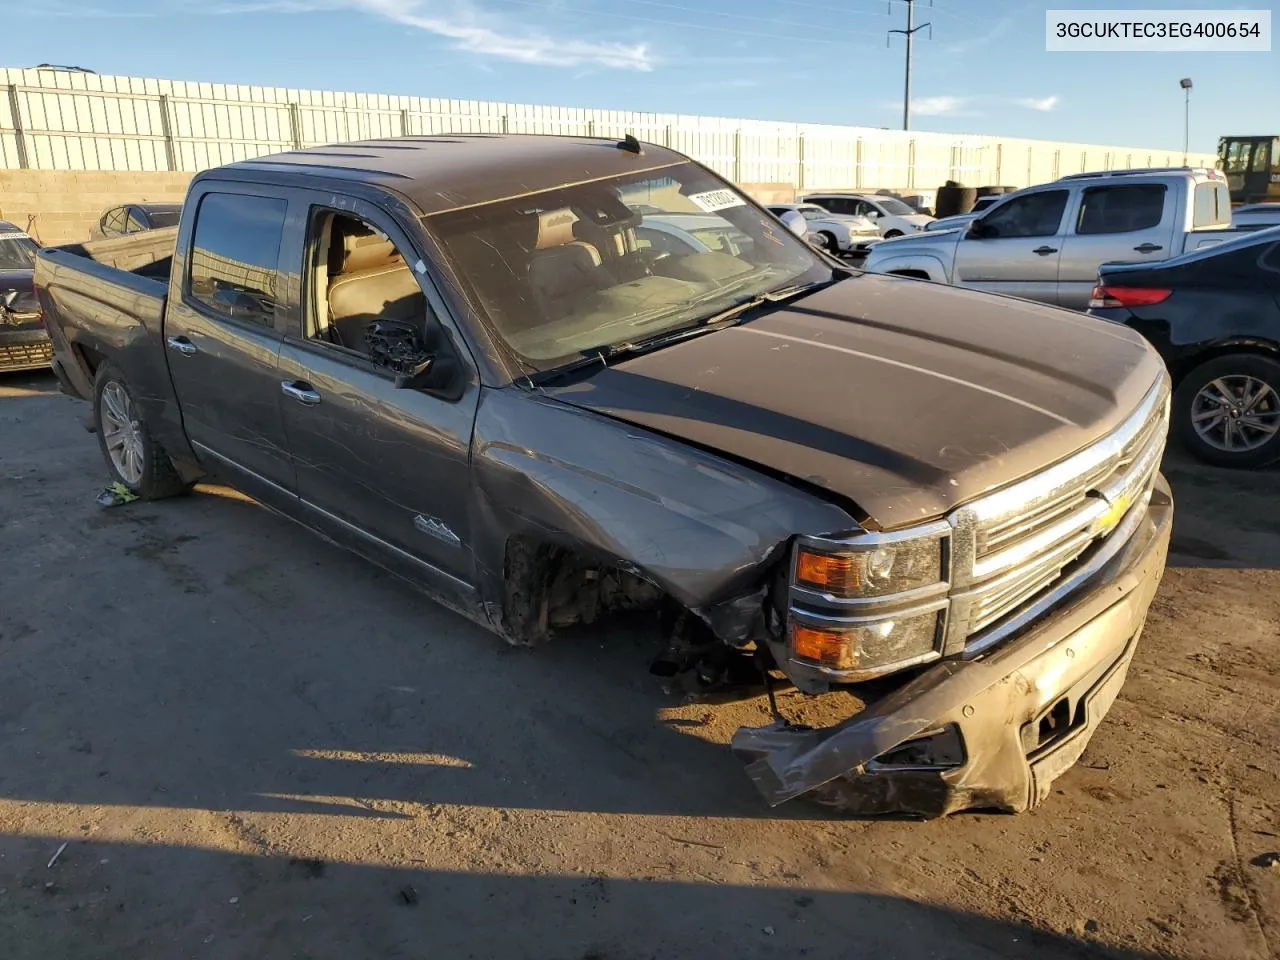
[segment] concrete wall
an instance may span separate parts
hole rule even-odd
[[[23,170],[0,170],[0,219],[8,220],[25,229],[45,245],[85,241],[93,225],[105,210],[123,203],[138,201],[182,201],[192,174],[184,172],[110,172]]]

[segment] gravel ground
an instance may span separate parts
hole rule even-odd
[[[645,672],[652,642],[639,628],[597,629],[535,651],[517,651],[298,527],[218,488],[170,502],[103,508],[94,501],[107,479],[94,439],[78,426],[86,407],[57,394],[48,377],[0,377],[0,547],[8,565],[0,579],[0,958],[11,959],[531,957],[552,960],[701,957],[1052,958],[1085,956],[1267,959],[1280,952],[1280,869],[1250,862],[1280,848],[1280,704],[1274,664],[1280,645],[1280,472],[1225,473],[1174,459],[1166,466],[1179,504],[1173,556],[1126,688],[1083,759],[1041,809],[1019,816],[965,815],[930,823],[836,820],[802,803],[768,811],[724,745],[736,724],[764,720],[762,697],[728,704],[684,704]]]

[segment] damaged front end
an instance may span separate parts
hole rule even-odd
[[[771,806],[803,795],[854,816],[902,814],[934,818],[967,809],[1027,810],[1047,797],[1052,781],[1075,763],[1120,690],[1165,563],[1172,522],[1172,500],[1161,478],[1109,538],[1086,555],[1054,588],[1017,612],[1016,631],[1004,634],[1000,644],[975,647],[908,674],[909,679],[876,697],[863,697],[867,708],[839,725],[813,730],[781,720],[764,728],[741,728],[734,737],[733,750],[746,763],[748,774]]]

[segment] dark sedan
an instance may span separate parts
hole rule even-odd
[[[1269,229],[1157,263],[1104,263],[1090,303],[1089,314],[1129,325],[1143,334],[1160,352],[1175,382],[1172,427],[1193,455],[1212,464],[1252,468],[1280,459],[1280,228]]]
[[[41,321],[33,284],[34,262],[37,245],[33,239],[15,225],[6,221],[0,221],[0,373],[49,367],[52,353],[48,336]]]
[[[103,213],[92,230],[91,239],[97,239],[122,236],[148,230],[177,226],[181,211],[182,203],[143,203],[123,204],[112,208]]]

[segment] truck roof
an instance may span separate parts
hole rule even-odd
[[[564,136],[496,134],[444,134],[440,135],[379,139],[297,150],[234,163],[219,169],[280,172],[296,170],[299,174],[367,183],[392,190],[410,199],[425,216],[583,182],[667,167],[689,161],[683,154],[645,142],[639,154],[613,139]]]

